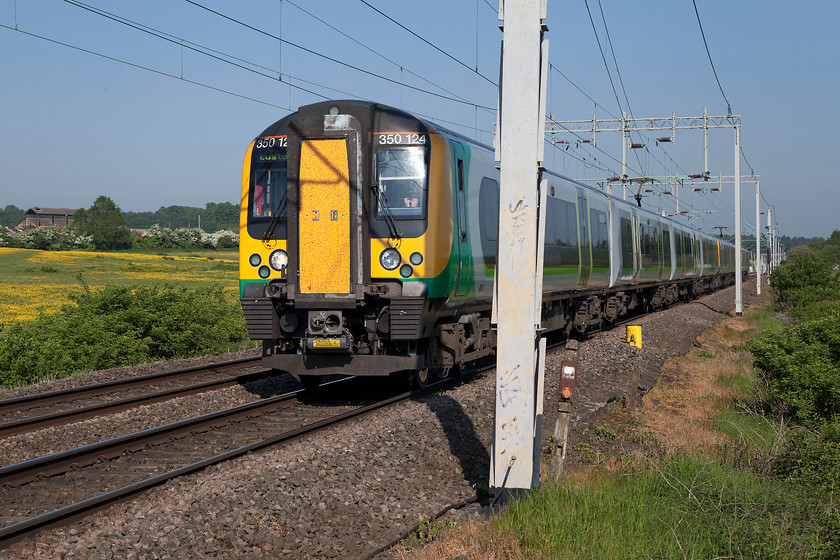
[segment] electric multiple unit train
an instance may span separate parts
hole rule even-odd
[[[240,254],[240,298],[250,337],[263,342],[263,365],[292,374],[307,385],[318,384],[321,376],[333,374],[387,375],[410,371],[421,385],[433,377],[444,378],[466,364],[494,353],[495,334],[490,321],[498,241],[499,175],[492,149],[397,109],[362,101],[329,101],[306,106],[271,125],[250,144],[244,159],[241,195]],[[735,279],[735,246],[557,174],[542,172],[548,186],[546,207],[539,210],[545,219],[542,327],[548,331],[583,332],[612,322],[634,309],[657,308],[732,284]]]

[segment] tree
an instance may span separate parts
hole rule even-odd
[[[13,205],[7,205],[4,209],[0,210],[0,226],[15,227],[24,221],[24,210],[20,209]]]
[[[75,224],[82,234],[91,236],[93,243],[98,250],[120,249],[132,247],[132,236],[125,219],[119,207],[108,197],[101,194],[90,208],[78,210],[74,216]]]

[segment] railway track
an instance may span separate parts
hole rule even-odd
[[[84,516],[174,478],[264,447],[284,442],[458,382],[456,378],[437,383],[420,391],[395,394],[361,406],[338,405],[324,406],[324,396],[347,394],[349,384],[363,382],[352,378],[332,382],[321,389],[316,407],[306,405],[303,391],[297,391],[39,458],[0,468],[0,547],[44,529]],[[132,387],[145,392],[104,403],[93,404],[0,424],[0,435],[14,433],[14,429],[27,430],[102,413],[110,407],[112,411],[232,384],[272,373],[262,371],[236,376],[224,376],[209,382],[184,385],[182,379],[207,373],[205,368],[192,368],[44,394],[0,401],[0,415],[23,411],[29,413],[36,408],[64,407],[68,403],[105,395],[110,398],[114,391]],[[229,373],[229,368],[242,367],[255,358],[214,365],[215,373]],[[182,386],[146,391],[151,382],[179,379]],[[615,323],[614,328],[638,319],[637,315]],[[566,343],[560,339],[550,346]]]
[[[262,370],[232,374],[251,367],[259,367],[259,357],[251,357],[223,362],[168,371],[61,390],[0,400],[0,439],[38,429],[77,421],[99,415],[108,414],[130,409],[134,407],[258,380],[276,374],[270,370]],[[202,381],[189,383],[195,377],[200,377]]]
[[[328,383],[319,390],[318,406],[307,406],[303,391],[297,391],[89,445],[0,468],[0,547],[45,528],[87,515],[112,503],[141,492],[169,480],[258,449],[290,440],[436,390],[455,381],[447,380],[421,390],[389,395],[364,405],[350,406],[345,404],[323,405],[324,401],[353,391],[349,385],[363,382],[353,377]]]

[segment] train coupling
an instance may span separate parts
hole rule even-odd
[[[327,310],[308,311],[308,323],[305,341],[306,353],[350,353],[351,342],[349,334],[345,329],[342,311]]]

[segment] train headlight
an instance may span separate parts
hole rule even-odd
[[[385,269],[390,271],[396,269],[400,265],[401,259],[399,252],[392,248],[387,248],[381,252],[379,259],[381,266]]]
[[[277,271],[281,271],[287,267],[288,263],[288,256],[286,252],[282,249],[278,249],[271,253],[269,259],[269,263],[272,268]]]

